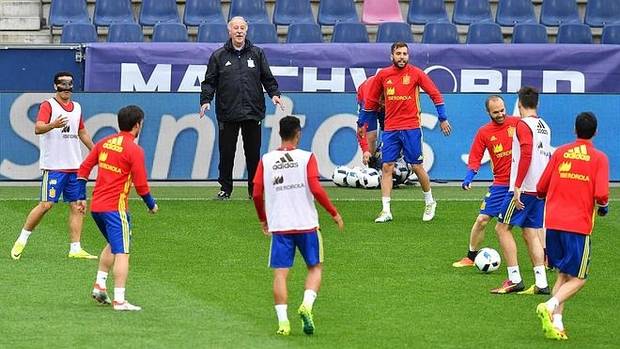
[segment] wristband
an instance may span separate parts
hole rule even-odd
[[[149,209],[150,210],[151,210],[155,207],[156,203],[156,202],[149,192],[146,194],[141,196],[144,202]]]
[[[439,121],[442,122],[447,120],[445,105],[443,105],[445,104],[435,105],[438,116]]]
[[[78,200],[86,200],[86,186],[87,180],[83,179],[79,179],[77,180],[78,184]]]
[[[464,188],[470,185],[473,180],[474,176],[478,173],[472,169],[468,169],[462,184],[462,188]]]

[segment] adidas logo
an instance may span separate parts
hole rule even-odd
[[[588,155],[586,146],[585,145],[581,145],[570,149],[563,154],[563,157],[567,159],[572,159],[586,161],[590,161],[590,155]]]
[[[490,139],[490,141],[495,141],[498,139],[494,136],[493,135]]]
[[[273,170],[292,168],[296,168],[298,167],[298,163],[294,161],[294,160],[289,153],[285,153],[279,160],[275,162],[275,163],[272,167]]]
[[[571,170],[572,164],[568,161],[561,163],[558,168],[559,172],[568,172]]]
[[[391,84],[389,85],[393,84],[392,80],[390,79],[389,78],[386,82],[386,84]]]
[[[228,60],[225,64],[225,66],[230,66],[232,63],[229,61]]]
[[[538,120],[537,128],[537,132],[540,134],[544,134],[546,135],[549,133],[546,127],[545,126],[544,122],[542,120]]]

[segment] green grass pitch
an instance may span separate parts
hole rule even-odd
[[[67,206],[57,205],[32,235],[20,261],[13,261],[8,254],[29,210],[36,204],[37,187],[0,187],[0,347],[5,348],[399,348],[607,348],[618,347],[620,333],[617,313],[620,224],[618,203],[620,190],[613,187],[609,216],[596,221],[590,278],[582,292],[569,302],[563,316],[570,340],[560,343],[544,339],[534,307],[547,297],[488,294],[505,279],[505,266],[486,276],[471,269],[455,269],[450,264],[466,253],[468,238],[484,189],[480,183],[472,192],[464,192],[458,187],[434,187],[433,192],[439,203],[435,219],[427,224],[421,221],[423,202],[419,187],[395,189],[392,207],[395,221],[382,225],[372,223],[381,206],[378,191],[329,187],[328,191],[345,220],[345,231],[341,234],[319,206],[325,250],[325,262],[322,288],[314,307],[316,334],[311,337],[303,335],[296,311],[303,295],[304,264],[298,256],[289,280],[289,314],[293,331],[291,337],[275,337],[277,325],[271,293],[272,274],[267,266],[269,240],[261,234],[252,203],[245,198],[245,188],[238,188],[229,202],[213,201],[217,187],[153,187],[154,196],[159,199],[160,213],[151,217],[140,200],[130,201],[133,218],[133,239],[130,274],[127,286],[127,300],[144,307],[140,313],[118,313],[96,304],[89,298],[98,262],[68,259]],[[105,244],[90,215],[86,215],[82,246],[96,255]],[[526,284],[533,284],[533,275],[520,232],[516,230],[521,270]],[[499,249],[494,231],[488,226],[484,245]]]

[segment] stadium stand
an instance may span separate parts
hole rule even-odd
[[[433,44],[459,44],[459,39],[456,26],[452,23],[436,22],[432,22],[425,25],[422,39],[422,43]]]
[[[159,23],[180,23],[179,16],[175,0],[142,0],[142,4],[140,8],[139,23],[144,26],[153,26]]]
[[[82,43],[97,42],[97,33],[96,29],[94,25],[90,23],[66,23],[63,27],[61,38],[61,43]]]
[[[424,24],[432,22],[448,22],[448,18],[444,1],[442,0],[410,0],[407,18],[407,22],[411,24]]]
[[[469,25],[469,28],[466,41],[467,44],[490,44],[503,43],[503,36],[501,27],[498,24],[490,22],[477,22]]]
[[[614,24],[610,25],[606,25],[603,29],[601,41],[602,44],[611,44],[620,45],[620,24]]]
[[[544,25],[537,23],[521,23],[515,25],[513,29],[512,39],[512,43],[520,44],[521,43],[525,44],[526,43],[543,44],[548,43],[548,37],[546,28]]]
[[[86,0],[65,0],[61,1],[53,1],[50,6],[49,19],[50,26],[57,26],[61,27],[68,23],[90,23],[90,20],[87,9]]]
[[[107,42],[144,42],[144,36],[142,31],[142,27],[136,23],[114,23],[110,24],[107,36]]]
[[[134,21],[130,0],[97,0],[95,3],[93,22],[96,26],[109,26],[113,23],[134,23]]]
[[[278,40],[275,25],[268,23],[255,23],[250,25],[249,25],[247,37],[252,43],[257,44],[278,43]]]
[[[556,43],[569,44],[593,44],[591,28],[585,24],[577,23],[561,24],[558,30],[558,34],[556,38]]]
[[[321,0],[319,4],[318,13],[318,23],[321,25],[333,26],[339,22],[359,22],[359,19],[356,10],[355,4],[353,0]]]
[[[319,43],[323,42],[321,29],[318,24],[310,23],[292,23],[288,28],[287,40],[285,41],[288,43]]]
[[[188,34],[187,29],[184,24],[178,23],[157,23],[153,29],[153,42],[188,42]]]
[[[613,24],[620,23],[620,1],[616,0],[589,0],[586,5],[585,18],[585,23],[592,27],[602,27],[607,24]]]
[[[452,21],[455,24],[467,25],[481,21],[492,21],[492,15],[490,5],[488,0],[455,0]]]
[[[228,20],[236,16],[240,16],[244,17],[246,21],[250,24],[265,23],[271,23],[267,14],[264,1],[262,0],[231,0],[230,10],[229,11]]]
[[[519,23],[533,23],[537,22],[536,19],[533,5],[531,0],[499,0],[496,17],[496,22],[502,26],[513,26]]]
[[[186,26],[199,26],[203,23],[214,23],[225,24],[226,22],[222,13],[221,2],[220,0],[186,0],[184,9],[183,22]]]
[[[349,22],[338,22],[334,27],[332,35],[332,42],[343,43],[369,43],[369,38],[367,30],[366,25],[361,23]]]
[[[540,19],[540,23],[546,26],[558,26],[565,23],[578,23],[580,20],[576,0],[544,0],[541,6]]]
[[[302,23],[317,24],[313,16],[310,0],[276,0],[273,15],[273,23],[276,25],[289,25],[295,23]]]
[[[410,25],[406,23],[398,22],[387,22],[379,24],[377,33],[376,42],[384,42],[388,43],[398,41],[402,41],[413,44],[414,40]]]
[[[225,42],[228,38],[228,32],[227,25],[222,23],[204,23],[199,26],[197,37],[197,42],[214,42],[221,43]]]
[[[366,24],[377,24],[389,22],[404,22],[398,0],[364,0],[362,8],[362,22]]]

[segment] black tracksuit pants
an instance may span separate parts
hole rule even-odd
[[[257,168],[260,157],[261,137],[261,122],[254,120],[247,120],[235,122],[218,122],[219,130],[219,176],[218,180],[222,190],[230,194],[233,190],[233,172],[234,160],[239,131],[241,131],[248,175],[248,193],[252,196],[253,184],[252,182]]]

